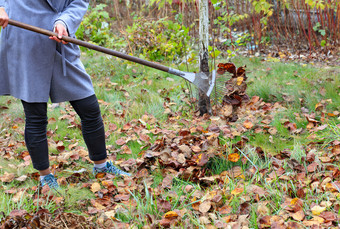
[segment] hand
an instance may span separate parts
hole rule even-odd
[[[0,27],[1,27],[5,28],[8,24],[9,18],[4,8],[2,6],[0,9]]]
[[[56,41],[60,43],[61,41],[63,44],[67,44],[68,42],[61,40],[62,36],[68,36],[68,34],[67,30],[63,24],[57,23],[54,28],[54,32],[58,34],[58,37],[54,36],[50,36],[49,38]]]

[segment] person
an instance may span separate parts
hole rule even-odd
[[[0,25],[1,29],[0,44],[0,95],[11,95],[21,100],[25,115],[25,142],[34,168],[39,170],[41,186],[47,185],[52,189],[60,189],[56,179],[52,173],[51,175],[48,151],[47,132],[47,104],[50,100],[54,103],[69,101],[81,119],[82,132],[89,154],[90,159],[94,162],[93,173],[111,173],[117,175],[128,176],[132,175],[114,166],[112,162],[107,161],[104,127],[99,105],[94,90],[91,79],[80,60],[80,50],[78,46],[61,40],[62,36],[68,36],[75,37],[75,33],[85,14],[89,4],[89,0],[0,0]],[[8,24],[9,18],[56,32],[58,36],[49,37],[12,26]]]

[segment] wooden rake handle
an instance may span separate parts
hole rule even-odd
[[[156,69],[169,73],[170,68],[169,67],[145,60],[132,56],[116,51],[96,45],[67,36],[62,36],[61,40],[75,44],[81,46],[94,50],[110,55],[127,60],[140,64]],[[37,27],[27,24],[11,19],[9,19],[9,24],[23,29],[35,32],[41,34],[49,36],[58,36],[58,34],[54,32]]]

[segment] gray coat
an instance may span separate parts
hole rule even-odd
[[[83,65],[80,60],[80,51],[78,46],[70,43],[66,45],[61,44],[49,39],[46,35],[42,35],[9,25],[4,29],[2,29],[0,39],[0,95],[11,95],[27,102],[48,102],[50,98],[52,102],[59,102],[76,100],[85,98],[94,94],[92,83],[90,77],[86,72]],[[0,7],[4,5],[9,18],[46,29],[52,30],[55,22],[60,19],[67,27],[70,36],[74,37],[77,29],[80,24],[83,17],[87,10],[89,0],[0,0]]]

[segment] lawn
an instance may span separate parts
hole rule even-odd
[[[95,177],[91,174],[92,168],[81,134],[79,119],[68,103],[49,104],[48,112],[49,118],[48,133],[52,168],[62,187],[62,195],[57,195],[46,189],[38,187],[37,174],[32,167],[24,142],[24,117],[20,101],[11,97],[0,97],[0,178],[2,182],[0,189],[0,220],[5,225],[19,228],[30,225],[42,225],[53,228],[78,226],[78,228],[151,228],[155,227],[198,228],[225,228],[229,225],[238,228],[266,228],[275,227],[307,228],[315,225],[325,228],[337,228],[340,210],[340,172],[339,168],[340,146],[340,68],[321,65],[275,62],[260,57],[256,58],[235,57],[232,61],[237,66],[246,66],[249,102],[245,102],[234,112],[238,118],[232,122],[224,113],[222,103],[214,103],[213,114],[200,117],[197,113],[197,106],[184,79],[103,55],[85,55],[83,60],[88,72],[92,77],[96,93],[100,103],[106,130],[107,148],[110,159],[123,169],[133,173],[132,178],[115,178],[109,175]]]

